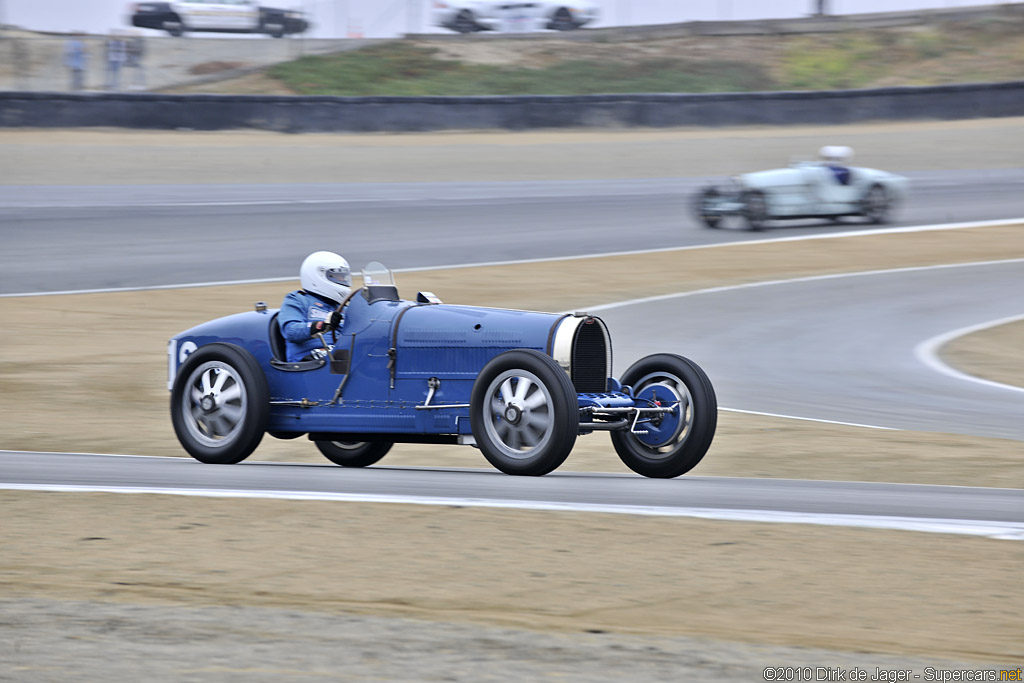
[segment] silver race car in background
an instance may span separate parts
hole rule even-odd
[[[895,206],[907,195],[908,179],[902,176],[870,168],[847,166],[853,151],[849,147],[827,146],[820,149],[820,160],[797,162],[785,168],[744,174],[734,178],[731,185],[706,187],[696,196],[695,209],[698,217],[708,228],[718,228],[727,216],[740,216],[750,230],[762,230],[769,220],[819,218],[837,220],[843,217],[861,217],[874,224],[887,223]]]

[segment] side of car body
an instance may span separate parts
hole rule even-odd
[[[731,214],[746,218],[750,227],[760,228],[765,220],[854,216],[862,216],[875,223],[886,222],[893,208],[907,195],[908,181],[905,177],[872,168],[836,166],[821,162],[800,162],[785,168],[744,174],[735,179],[732,185],[707,188],[698,196],[695,208],[700,218],[710,227],[717,227],[720,219]]]

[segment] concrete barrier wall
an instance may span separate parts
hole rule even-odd
[[[357,132],[588,127],[652,127],[812,124],[830,124],[880,120],[941,120],[1016,116],[1024,116],[1024,80],[1004,83],[837,91],[700,94],[659,94],[560,96],[459,97],[298,97],[223,95],[0,93],[0,127],[54,128],[98,126],[149,129],[256,129],[289,132]]]
[[[308,55],[322,55],[351,50],[386,41],[349,39],[308,39],[291,37],[277,41],[269,37],[249,39],[216,37],[180,38],[147,35],[143,38],[144,54],[140,68],[125,67],[121,70],[119,87],[113,90],[131,91],[135,85],[149,91],[228,78],[255,71],[273,64],[290,61]],[[10,29],[0,30],[0,90],[39,91],[70,91],[70,74],[64,65],[63,54],[68,35],[50,35]],[[105,36],[81,36],[87,57],[84,78],[84,91],[109,91],[106,81]]]

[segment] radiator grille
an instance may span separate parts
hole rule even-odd
[[[573,342],[571,369],[571,378],[576,391],[581,393],[606,391],[608,369],[608,356],[607,341],[602,325],[598,320],[591,318],[578,325]]]

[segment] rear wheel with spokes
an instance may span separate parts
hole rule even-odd
[[[258,446],[265,432],[269,416],[269,393],[265,377],[257,362],[248,352],[234,345],[214,343],[202,347],[193,353],[179,370],[172,389],[171,404],[172,425],[182,446],[195,458],[205,463],[220,464],[233,464],[245,459]]]
[[[557,31],[568,31],[578,28],[571,11],[567,8],[563,7],[558,10],[554,15],[549,27]]]
[[[471,425],[475,440],[488,461],[498,469],[507,474],[537,476],[549,473],[563,463],[574,445],[579,427],[579,416],[575,390],[567,375],[551,357],[536,351],[523,349],[506,352],[494,358],[483,368],[474,385],[471,398]]]
[[[462,10],[456,17],[454,23],[454,30],[459,33],[464,34],[472,33],[478,30],[478,25],[474,16],[470,10]]]
[[[717,210],[721,199],[721,194],[717,188],[710,187],[703,189],[694,201],[696,214],[706,227],[713,229],[719,227],[723,219],[723,215]]]

